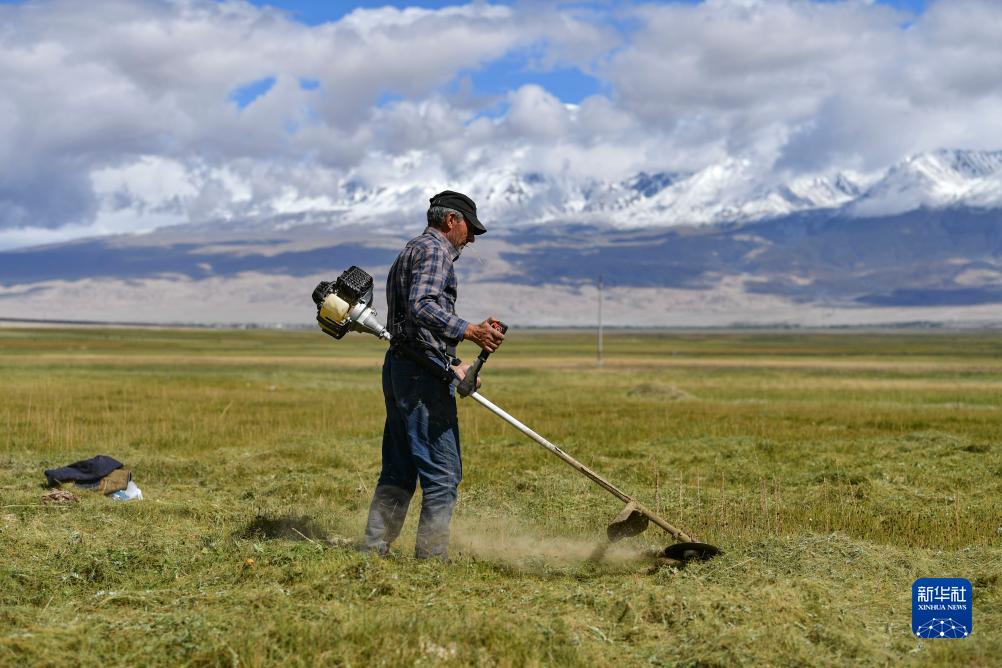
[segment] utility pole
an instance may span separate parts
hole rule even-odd
[[[598,298],[598,330],[597,353],[597,367],[603,367],[603,315],[602,311],[603,303],[603,280],[601,275],[599,275],[597,284]]]

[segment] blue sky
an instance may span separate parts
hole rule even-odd
[[[515,51],[481,68],[464,73],[478,95],[498,96],[527,84],[540,85],[564,103],[577,103],[587,97],[604,91],[602,83],[596,78],[574,67],[566,67],[551,71],[541,71],[531,65],[531,53]],[[297,20],[308,25],[317,25],[337,20],[357,9],[371,9],[389,6],[399,8],[416,7],[434,9],[461,4],[451,0],[408,0],[391,2],[387,0],[368,0],[361,2],[335,2],[320,0],[251,0],[254,5],[275,7],[287,12]],[[242,106],[252,101],[270,87],[263,80],[249,85],[234,94],[234,100]],[[920,15],[931,0],[877,0],[878,4],[884,4]],[[572,7],[583,7],[611,11],[626,4],[622,2],[565,2]],[[647,2],[641,4],[699,4],[702,0],[672,0],[672,2]],[[490,4],[512,5],[517,3],[504,0],[491,0]]]
[[[418,182],[492,188],[512,173],[537,174],[568,184],[623,180],[637,174],[747,168],[750,184],[813,178],[843,171],[872,176],[915,155],[944,148],[1002,150],[1002,45],[998,38],[1002,4],[999,0],[787,0],[680,2],[511,0],[506,3],[411,0],[389,6],[425,8],[425,12],[365,12],[343,21],[353,10],[386,7],[385,0],[352,3],[312,0],[192,1],[144,0],[0,0],[0,22],[10,39],[0,39],[0,89],[4,90],[0,138],[0,248],[182,223],[324,210],[359,184],[387,186],[387,193],[405,193]],[[276,7],[292,20],[274,20]]]
[[[482,67],[463,73],[476,94],[487,96],[503,96],[506,92],[527,84],[540,85],[564,103],[577,103],[590,95],[605,92],[601,81],[578,68],[568,66],[546,72],[532,66],[532,52],[515,51]],[[415,7],[433,9],[462,4],[452,0],[366,0],[359,2],[345,2],[326,0],[249,0],[253,4],[260,7],[269,6],[283,10],[296,20],[310,26],[336,21],[357,9],[373,9],[389,6],[399,8]],[[231,100],[242,109],[271,89],[275,79],[266,77],[246,84],[231,92]],[[877,0],[878,4],[884,4],[920,15],[929,6],[930,0]],[[627,4],[622,1],[564,3],[576,7],[584,6],[612,11]],[[634,4],[699,4],[700,0],[672,0],[668,2],[654,1]],[[513,5],[513,0],[491,0],[490,4]],[[0,4],[22,4],[28,0],[0,0]],[[817,0],[821,2],[840,2],[844,0]],[[390,94],[383,99],[392,100],[397,96]]]
[[[258,6],[274,6],[288,11],[305,23],[313,25],[336,20],[358,8],[375,8],[387,6],[402,8],[408,7],[439,8],[463,3],[446,0],[414,0],[393,2],[386,0],[368,0],[361,2],[345,2],[318,0],[251,0]],[[877,0],[881,4],[885,4],[914,12],[922,12],[929,3],[929,0]],[[600,6],[610,6],[623,3],[607,2],[575,2],[576,5],[586,4]],[[512,4],[512,2],[492,0],[491,4]],[[700,0],[675,0],[679,2],[698,3]],[[669,4],[662,2],[651,2],[650,4]]]

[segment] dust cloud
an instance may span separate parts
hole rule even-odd
[[[633,563],[651,558],[653,550],[634,541],[626,541],[610,544],[598,533],[593,540],[544,535],[537,527],[527,527],[512,520],[494,519],[457,518],[453,520],[452,539],[453,548],[458,552],[484,561],[497,562],[516,567],[526,567],[542,565],[567,566],[588,562],[608,565]]]

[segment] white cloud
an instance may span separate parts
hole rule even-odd
[[[569,121],[569,113],[567,108],[555,97],[539,86],[528,85],[520,88],[511,94],[511,105],[506,120],[512,132],[517,136],[532,140],[549,138],[558,139],[565,135]]]
[[[144,229],[169,222],[236,218],[319,208],[349,197],[351,181],[407,190],[420,180],[474,182],[473,171],[533,170],[573,178],[621,178],[641,170],[696,170],[730,158],[797,175],[837,168],[878,169],[916,152],[943,147],[1002,149],[1002,4],[988,0],[939,0],[918,18],[863,0],[817,3],[804,0],[711,0],[698,4],[644,4],[590,8],[549,2],[496,6],[481,2],[446,8],[356,10],[336,22],[309,27],[278,11],[235,0],[93,0],[39,0],[0,7],[0,170],[0,225],[8,244],[93,232]],[[603,80],[606,92],[570,107],[538,85],[519,85],[505,95],[489,97],[470,89],[469,75],[512,53],[530,59],[530,69],[577,67]],[[273,87],[242,110],[229,97],[234,89],[273,76]],[[618,33],[606,19],[612,14],[630,28]]]

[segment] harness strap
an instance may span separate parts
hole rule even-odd
[[[406,357],[423,368],[445,384],[450,385],[457,379],[452,371],[444,368],[436,364],[429,358],[419,351],[404,343],[395,343],[392,347],[392,351],[398,351]]]

